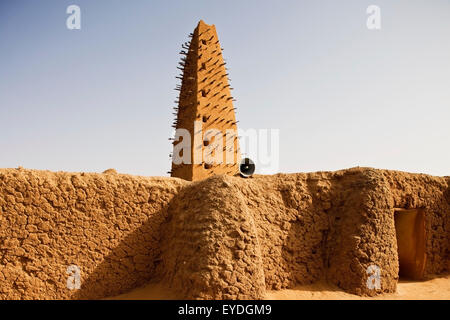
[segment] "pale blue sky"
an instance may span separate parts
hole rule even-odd
[[[442,175],[450,175],[450,4],[448,0],[419,1],[341,0],[290,1],[240,0],[216,1],[88,0],[74,1],[56,0],[34,1],[0,0],[0,167],[22,167],[38,169],[99,172],[113,167],[120,172],[150,176],[164,176],[170,167],[169,157],[172,114],[180,47],[200,19],[216,26],[230,70],[239,123],[242,128],[280,128],[280,172],[300,172],[366,166]],[[80,5],[82,13],[82,30],[66,29],[66,7],[71,4]],[[366,8],[372,4],[380,6],[382,30],[372,32],[366,28]]]

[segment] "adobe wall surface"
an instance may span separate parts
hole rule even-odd
[[[361,168],[340,171],[259,176],[249,179],[227,176],[215,176],[195,183],[173,178],[147,178],[113,174],[78,174],[9,169],[0,171],[0,299],[63,299],[100,298],[119,294],[153,281],[162,281],[173,289],[180,298],[213,299],[263,299],[266,289],[280,289],[324,279],[351,293],[370,295],[395,291],[398,278],[398,263],[394,217],[395,208],[425,208],[427,221],[426,274],[449,273],[450,205],[450,179],[417,174]],[[72,264],[81,266],[81,290],[66,289],[66,267]],[[381,290],[367,289],[367,267],[377,265],[381,271]]]
[[[394,218],[394,209],[419,205],[428,206],[428,224],[427,274],[448,272],[449,226],[450,205],[448,180],[442,178],[366,168],[356,168],[334,172],[322,172],[307,174],[280,174],[272,176],[259,176],[245,180],[236,177],[218,176],[190,185],[187,192],[195,196],[195,201],[189,203],[190,196],[176,197],[169,207],[169,219],[162,227],[165,241],[162,248],[162,265],[166,271],[165,279],[182,297],[208,299],[224,299],[263,298],[266,289],[291,288],[298,284],[306,284],[323,279],[335,284],[348,292],[371,296],[381,293],[395,292],[399,269]],[[381,289],[370,289],[367,285],[369,266],[380,267]],[[420,199],[421,202],[402,202],[402,199]]]
[[[246,200],[237,188],[236,181],[241,179],[226,176],[217,176],[201,182],[194,183],[182,190],[178,197],[172,201],[169,207],[169,217],[162,227],[162,262],[159,269],[164,275],[164,281],[184,298],[205,299],[248,299],[261,298],[265,292],[263,264],[260,241],[254,216],[246,205]]]
[[[166,216],[166,205],[185,183],[181,179],[161,178],[145,178],[113,174],[54,173],[50,172],[10,169],[0,169],[0,299],[54,299],[101,298],[122,293],[145,283],[154,277],[157,258],[160,254],[159,243],[159,226]],[[67,285],[67,269],[68,265],[78,265],[81,270],[81,290],[68,290]]]

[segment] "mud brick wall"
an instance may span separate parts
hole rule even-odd
[[[394,213],[397,208],[423,206],[427,207],[428,219],[431,224],[427,230],[427,275],[448,272],[449,216],[448,179],[442,178],[366,168],[355,168],[334,172],[322,172],[306,174],[280,174],[272,176],[258,176],[245,180],[235,177],[217,176],[192,184],[173,200],[169,210],[169,220],[163,226],[163,237],[167,242],[162,243],[162,265],[166,271],[165,280],[184,297],[208,299],[222,299],[263,298],[266,289],[290,288],[300,284],[307,284],[322,279],[335,284],[348,292],[372,296],[377,294],[395,292],[398,279],[399,269]],[[379,290],[367,288],[368,268],[373,265],[379,267],[381,274]],[[417,199],[408,204],[400,199]]]
[[[261,256],[261,248],[253,215],[245,206],[245,199],[238,190],[235,183],[238,178],[223,176],[217,176],[193,184],[184,189],[174,201],[170,204],[168,221],[162,225],[163,234],[161,271],[165,274],[164,281],[184,298],[203,299],[247,299],[262,298],[265,292],[264,275]]]
[[[165,206],[183,185],[182,180],[166,178],[143,178],[111,173],[103,174],[57,173],[16,169],[0,169],[0,299],[55,299],[100,298],[125,292],[145,283],[154,277],[156,258],[159,254],[159,226],[166,216]],[[81,270],[81,290],[71,290],[67,288],[67,269],[68,265],[77,265]]]
[[[152,281],[162,281],[182,298],[211,299],[263,299],[267,289],[278,289],[325,280],[349,292],[361,295],[373,295],[395,291],[399,275],[399,266],[394,216],[397,209],[419,209],[425,212],[426,244],[426,275],[449,273],[450,223],[450,178],[364,168],[355,168],[342,171],[255,176],[249,180],[220,174],[194,183],[174,178],[149,178],[121,175],[109,170],[103,174],[59,173],[19,169],[0,169],[0,299],[71,299],[102,298],[123,293]],[[76,264],[81,270],[81,289],[68,290],[66,267]],[[377,290],[367,288],[367,267],[377,265],[381,271],[381,288]]]

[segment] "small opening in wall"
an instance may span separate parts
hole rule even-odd
[[[206,63],[202,63],[200,68],[199,71],[206,70]]]
[[[204,166],[205,169],[211,169],[212,167],[212,165],[210,164],[205,163]]]
[[[206,40],[202,39],[201,42],[204,46],[205,45],[207,44]]]
[[[202,119],[204,123],[207,122],[208,118],[207,116],[203,116]]]
[[[425,214],[423,209],[396,209],[394,216],[398,251],[399,267],[399,279],[422,280],[424,276],[425,265],[426,261],[425,244],[426,235],[425,228]]]
[[[207,146],[211,143],[207,140],[204,140],[203,143],[204,146]]]
[[[207,95],[207,94],[206,90],[201,90],[202,97],[206,97]]]

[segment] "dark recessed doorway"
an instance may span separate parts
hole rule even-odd
[[[418,280],[422,280],[424,276],[425,265],[426,261],[425,246],[425,241],[426,237],[425,232],[425,215],[423,209],[395,209],[395,224],[398,250],[399,264],[399,275],[400,279]]]

